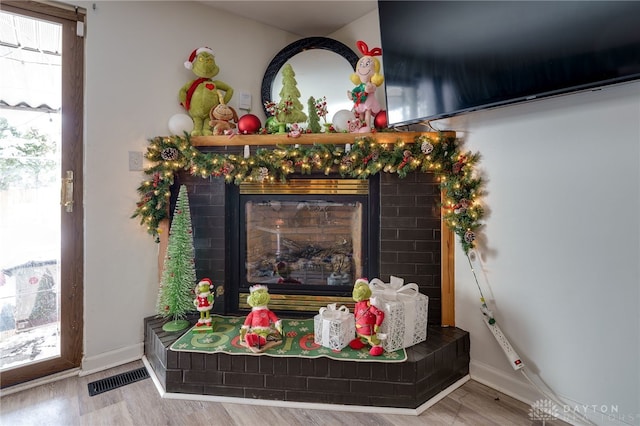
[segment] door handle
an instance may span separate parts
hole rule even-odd
[[[73,171],[66,171],[66,177],[62,177],[61,192],[61,205],[65,207],[65,211],[68,213],[73,212],[73,202],[74,204],[73,195]]]

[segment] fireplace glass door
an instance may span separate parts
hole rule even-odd
[[[245,206],[246,240],[246,282],[251,283],[260,283],[272,286],[304,287],[327,286],[352,286],[354,279],[363,275],[363,203],[356,201],[341,202],[321,200],[306,200],[288,201],[275,199],[263,201],[246,201]]]
[[[379,248],[379,181],[375,178],[367,180],[310,177],[291,179],[283,183],[268,183],[244,182],[236,189],[227,190],[228,206],[236,206],[227,210],[228,272],[228,312],[243,312],[248,309],[247,300],[251,285],[260,284],[268,286],[271,297],[270,308],[282,312],[317,312],[319,308],[330,303],[348,304],[353,302],[352,291],[355,280],[360,277],[377,276]]]

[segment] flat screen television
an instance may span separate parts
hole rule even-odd
[[[640,1],[378,1],[388,120],[390,126],[404,125],[447,117],[467,112],[640,79]]]

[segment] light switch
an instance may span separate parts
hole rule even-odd
[[[129,171],[142,171],[143,169],[143,153],[139,151],[130,151],[128,152],[129,160]]]
[[[251,110],[252,97],[250,93],[246,92],[242,92],[239,95],[238,109],[248,110]]]

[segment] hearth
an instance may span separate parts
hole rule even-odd
[[[399,363],[386,363],[347,361],[324,358],[307,359],[292,357],[272,357],[265,355],[233,355],[222,353],[207,354],[192,352],[176,352],[168,349],[180,337],[180,333],[169,333],[162,330],[163,320],[152,317],[145,319],[145,352],[146,360],[157,378],[161,393],[192,395],[196,398],[211,396],[291,402],[316,403],[364,406],[368,411],[388,407],[415,409],[424,408],[430,399],[459,385],[468,379],[470,354],[469,332],[453,327],[429,326],[427,340],[407,349],[407,360]],[[405,414],[420,414],[419,410],[409,411]],[[182,400],[185,395],[178,395]]]

